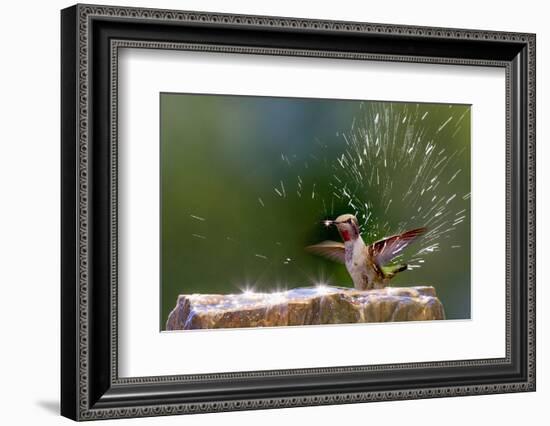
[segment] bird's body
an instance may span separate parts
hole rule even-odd
[[[389,265],[390,260],[399,255],[402,250],[425,231],[425,228],[418,228],[380,240],[368,245],[364,241],[360,234],[357,219],[352,215],[347,214],[339,216],[336,220],[324,222],[327,226],[332,224],[336,225],[344,242],[327,241],[307,247],[311,252],[324,256],[332,260],[344,263],[352,279],[356,289],[363,290],[386,287],[391,279],[399,272],[407,269],[407,265],[403,264]]]

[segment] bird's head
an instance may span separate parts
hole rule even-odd
[[[336,226],[341,236],[344,241],[350,241],[354,240],[358,238],[360,234],[359,226],[357,218],[351,214],[344,214],[339,216],[334,220],[326,220],[324,225],[328,226],[332,225]]]

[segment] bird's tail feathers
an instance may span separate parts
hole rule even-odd
[[[393,265],[386,265],[381,267],[383,273],[386,278],[391,278],[396,275],[396,274],[405,270],[408,268],[408,264],[395,264]]]

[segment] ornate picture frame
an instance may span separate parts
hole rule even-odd
[[[530,391],[535,391],[535,34],[347,22],[86,5],[76,5],[61,11],[62,99],[62,179],[61,386],[61,414],[75,420],[152,416],[241,410]],[[141,377],[119,377],[118,335],[118,206],[117,93],[121,78],[118,74],[118,55],[120,48],[175,50],[376,61],[497,67],[506,70],[506,328],[505,357],[497,358],[348,366]]]

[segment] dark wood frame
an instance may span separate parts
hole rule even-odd
[[[496,393],[535,390],[535,35],[528,34],[344,22],[81,5],[76,5],[61,12],[62,86],[62,179],[61,414],[76,420],[205,412]],[[330,367],[313,369],[211,374],[207,375],[119,378],[117,363],[117,154],[116,150],[117,84],[117,52],[120,47],[221,51],[248,54],[313,56],[354,60],[381,60],[504,67],[506,71],[507,137],[506,286],[506,358],[371,366]]]

